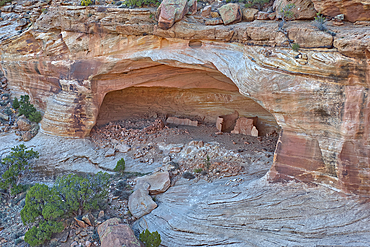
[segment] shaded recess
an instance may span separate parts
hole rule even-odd
[[[259,131],[260,135],[265,135],[279,128],[274,116],[253,100],[240,94],[235,86],[229,85],[229,90],[225,90],[210,88],[192,88],[188,89],[161,87],[130,87],[125,89],[109,92],[105,97],[101,106],[97,120],[97,126],[113,121],[123,120],[133,118],[149,118],[157,116],[173,116],[183,118],[189,118],[193,120],[197,120],[201,123],[210,124],[215,124],[218,116],[226,114],[232,114],[236,109],[241,117],[253,117],[258,116],[259,121],[256,127]]]

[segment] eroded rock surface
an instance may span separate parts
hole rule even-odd
[[[220,73],[231,80],[242,94],[256,101],[275,117],[276,121],[283,129],[275,156],[275,163],[268,178],[272,181],[283,181],[292,180],[326,183],[332,183],[342,190],[369,196],[370,190],[368,145],[369,135],[368,101],[369,80],[368,43],[370,27],[346,23],[339,28],[328,23],[328,28],[337,34],[335,37],[319,30],[308,22],[292,22],[284,26],[290,40],[300,43],[301,50],[297,53],[289,49],[287,37],[278,30],[278,21],[263,21],[245,22],[223,26],[205,26],[193,16],[186,17],[167,30],[159,29],[152,17],[156,9],[136,9],[106,8],[101,12],[97,6],[60,6],[54,3],[32,26],[21,34],[8,35],[1,45],[2,59],[1,65],[9,81],[9,87],[17,94],[30,93],[33,102],[45,111],[41,126],[43,133],[73,137],[87,137],[95,123],[105,95],[109,92],[135,86],[153,86],[183,88],[223,88],[228,82],[218,75],[216,84],[202,84],[207,81],[200,79],[198,83],[192,83],[187,75],[197,73]],[[170,79],[180,75],[183,77],[175,82]]]
[[[369,1],[353,0],[348,1],[344,0],[312,0],[314,6],[317,11],[323,13],[321,14],[327,15],[333,17],[340,14],[344,14],[346,20],[353,22],[358,21],[370,21]]]
[[[355,198],[345,198],[337,192],[323,187],[307,187],[302,184],[291,183],[287,184],[268,184],[265,179],[254,180],[244,176],[230,179],[226,178],[210,183],[203,181],[196,182],[183,179],[165,193],[157,197],[159,201],[159,207],[135,223],[134,228],[141,231],[147,228],[152,231],[157,230],[161,235],[163,246],[234,246],[238,247],[255,246],[334,246],[339,243],[343,246],[367,246],[370,242],[369,233],[370,209],[368,203],[361,203]]]

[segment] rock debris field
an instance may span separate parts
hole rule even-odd
[[[126,173],[122,176],[114,175],[111,182],[108,206],[104,211],[93,212],[96,224],[83,228],[72,219],[65,221],[66,229],[61,234],[57,234],[46,246],[51,245],[53,241],[56,246],[100,246],[97,226],[110,218],[119,217],[123,223],[130,224],[136,234],[147,228],[151,231],[157,231],[161,234],[162,246],[174,247],[179,246],[370,246],[370,207],[367,201],[356,196],[343,194],[331,188],[297,183],[268,183],[266,174],[272,165],[274,149],[277,141],[277,135],[257,137],[224,133],[218,133],[214,126],[202,124],[197,127],[165,125],[163,119],[130,119],[125,121],[113,122],[93,129],[89,139],[71,139],[46,135],[41,132],[25,144],[40,153],[40,158],[34,163],[36,175],[28,178],[29,183],[41,182],[51,185],[58,175],[69,173],[94,173],[101,171],[112,173],[118,160],[124,158],[126,162]],[[168,172],[170,180],[167,192],[151,195],[156,205],[152,211],[141,217],[136,217],[130,213],[129,197],[132,192],[137,193],[135,178],[155,172]],[[24,193],[8,204],[2,201],[1,211],[0,246],[27,246],[21,239],[27,229],[22,224],[19,213],[24,203]],[[0,135],[0,153],[6,153],[12,147],[21,143],[15,134],[15,129]]]

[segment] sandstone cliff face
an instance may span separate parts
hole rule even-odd
[[[360,21],[370,21],[370,4],[368,1],[354,0],[312,0],[314,6],[317,11],[323,13],[321,14],[327,15],[333,17],[340,14],[344,14],[346,20],[351,22]]]
[[[241,94],[252,99],[273,115],[282,129],[275,153],[274,164],[269,174],[270,181],[283,181],[294,180],[318,183],[328,183],[349,192],[370,196],[370,151],[369,114],[370,100],[368,96],[369,86],[370,27],[349,24],[339,27],[328,26],[338,34],[334,37],[326,33],[319,31],[308,22],[291,22],[286,27],[289,38],[299,43],[302,48],[299,54],[286,47],[287,39],[283,33],[278,32],[278,21],[257,21],[226,26],[207,26],[197,23],[191,16],[177,23],[169,30],[158,29],[152,17],[155,9],[127,9],[96,7],[51,6],[47,14],[42,14],[35,24],[24,33],[15,35],[2,42],[1,54],[2,58],[1,65],[14,92],[30,94],[37,105],[45,111],[41,126],[43,132],[55,135],[73,137],[86,137],[95,123],[105,95],[112,91],[133,87],[169,87],[181,89],[208,88],[223,90],[236,86]],[[188,80],[198,75],[199,84]]]

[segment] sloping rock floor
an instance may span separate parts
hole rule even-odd
[[[370,204],[355,197],[345,196],[333,190],[322,187],[308,187],[303,184],[292,183],[286,184],[268,184],[265,177],[258,179],[251,179],[247,176],[239,176],[232,179],[225,178],[209,183],[203,180],[196,183],[182,179],[178,182],[165,193],[157,197],[158,207],[149,214],[143,217],[134,224],[134,229],[138,232],[146,228],[152,231],[156,230],[161,234],[163,246],[236,246],[240,247],[253,246],[369,246],[370,242]]]
[[[161,234],[163,246],[175,247],[180,246],[370,246],[369,230],[370,206],[368,202],[357,197],[340,193],[331,188],[296,183],[282,184],[267,184],[265,175],[271,166],[273,157],[271,142],[276,142],[276,137],[262,137],[258,138],[223,134],[224,143],[215,141],[223,139],[214,133],[210,126],[201,126],[203,136],[194,135],[205,140],[195,139],[189,128],[175,127],[152,128],[150,133],[143,133],[142,130],[153,125],[153,120],[145,124],[138,122],[116,124],[112,123],[100,130],[100,138],[92,134],[92,140],[71,139],[49,136],[41,133],[25,144],[40,152],[40,159],[35,163],[39,176],[29,177],[30,182],[42,181],[51,185],[56,175],[65,172],[84,172],[111,171],[120,158],[125,158],[128,174],[124,177],[114,177],[111,184],[109,202],[105,211],[105,218],[97,220],[102,221],[111,217],[121,217],[124,223],[132,224],[136,233],[148,228]],[[147,173],[155,171],[167,163],[180,165],[171,175],[172,181],[170,189],[156,196],[158,207],[149,214],[140,219],[130,216],[127,206],[127,199],[135,184],[133,178],[137,176],[134,172]],[[0,246],[15,246],[15,240],[24,235],[26,228],[22,225],[19,214],[23,201],[22,196],[11,204],[1,205],[1,217]],[[69,221],[67,230],[54,239],[58,246],[70,246],[81,242],[85,247],[88,240],[94,247],[99,245],[94,227],[80,229],[74,221]],[[13,130],[0,135],[0,153],[6,153],[10,147],[20,144]],[[130,145],[131,150],[126,153],[115,152],[115,156],[105,157],[107,150],[114,148],[119,144]],[[187,171],[195,175],[195,179],[187,180],[180,175]],[[207,174],[198,174],[193,171],[200,168],[206,170]],[[66,243],[61,243],[67,231],[70,235]],[[210,156],[210,165],[208,170],[205,157]],[[132,132],[132,141],[125,143]],[[16,246],[27,246],[23,241]]]

